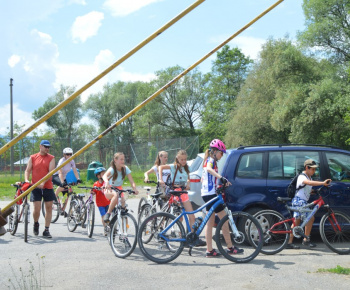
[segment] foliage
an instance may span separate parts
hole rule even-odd
[[[327,269],[322,268],[318,269],[317,273],[318,272],[322,272],[320,273],[327,272],[339,274],[350,275],[350,268],[345,268],[339,265],[338,264],[335,268],[331,268]]]
[[[299,40],[305,45],[310,47],[321,48],[323,52],[333,55],[335,59],[341,62],[346,61],[350,61],[350,49],[349,45],[350,41],[350,0],[304,0],[303,4],[303,8],[306,20],[307,29],[299,34]]]

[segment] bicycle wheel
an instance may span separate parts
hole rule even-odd
[[[80,206],[76,200],[72,200],[70,204],[70,205],[67,217],[67,225],[68,229],[70,232],[74,232],[76,230],[78,223],[79,212],[78,214],[75,209]]]
[[[15,211],[9,216],[8,227],[9,225],[8,229],[11,235],[15,235],[16,232],[18,227],[19,219],[18,221],[19,215],[20,206],[17,203],[15,206]]]
[[[140,214],[142,207],[146,204],[148,204],[147,199],[144,197],[142,197],[139,202],[138,209],[138,215]]]
[[[55,223],[58,219],[61,211],[60,208],[60,204],[55,201],[53,201],[52,208],[52,214],[51,223]],[[46,214],[45,202],[42,202],[42,212],[44,218]]]
[[[88,237],[91,238],[93,234],[94,227],[95,213],[95,205],[92,201],[88,206],[89,207],[88,209],[87,226]]]
[[[136,220],[130,213],[123,215],[116,215],[111,221],[112,225],[110,229],[110,243],[112,250],[117,257],[122,258],[128,257],[134,250],[136,246],[137,240],[137,234],[138,228]]]
[[[289,240],[290,234],[288,233],[282,233],[290,230],[290,226],[286,221],[276,226],[275,224],[285,220],[284,216],[279,213],[279,212],[271,210],[263,210],[256,213],[254,216],[258,221],[262,228],[263,236],[263,245],[261,250],[262,254],[271,255],[278,253],[283,250],[286,246]],[[253,243],[256,247],[257,232],[253,225],[251,228],[251,235]],[[279,233],[271,233],[270,230],[273,225],[275,225],[272,231],[276,231]]]
[[[251,215],[247,213],[243,212],[233,212],[232,215],[233,221],[238,225],[237,221],[243,221],[247,226],[247,234],[241,231],[239,233],[239,237],[234,237],[232,229],[230,224],[228,214],[221,220],[217,226],[216,231],[215,238],[217,246],[222,255],[229,260],[238,263],[245,263],[250,261],[254,259],[259,253],[261,249],[263,243],[262,234],[262,230],[260,225],[258,221]],[[227,243],[232,243],[232,245],[239,248],[243,250],[243,252],[239,254],[230,255],[227,251]],[[254,232],[254,243],[253,241],[253,237],[251,236]]]
[[[156,211],[154,208],[152,211],[152,206],[149,204],[144,204],[142,207],[141,211],[139,215],[138,221],[138,225],[139,225],[148,217],[155,213]],[[151,240],[152,236],[150,235],[145,235],[143,241],[144,243],[148,243]]]
[[[140,226],[138,234],[138,244],[143,255],[147,258],[152,261],[160,264],[167,263],[175,259],[180,255],[183,250],[185,243],[181,241],[165,241],[163,238],[159,237],[159,233],[169,224],[175,220],[175,216],[165,212],[158,212],[145,219]],[[185,237],[185,230],[181,222],[177,220],[175,225],[166,232],[163,236],[170,238],[178,238]],[[146,243],[144,243],[144,240],[150,240]],[[175,229],[178,231],[173,231]]]
[[[29,204],[25,204],[24,207],[23,213],[24,227],[24,241],[27,242],[28,240],[28,222],[29,224],[28,218]]]
[[[320,222],[320,231],[321,237],[323,241],[330,249],[336,253],[341,254],[350,254],[350,217],[341,212],[335,211],[332,213],[326,213],[322,218]]]

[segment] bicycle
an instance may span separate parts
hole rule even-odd
[[[125,190],[118,189],[117,187],[110,187],[117,192],[118,196],[118,204],[115,209],[117,210],[114,215],[110,221],[107,227],[109,228],[107,235],[109,236],[109,242],[113,252],[117,257],[121,258],[125,258],[129,256],[134,250],[136,246],[137,241],[137,237],[138,227],[136,220],[133,216],[124,209],[122,209],[121,203],[122,193],[127,192],[130,194],[135,192],[129,189]]]
[[[218,248],[222,255],[229,260],[238,263],[248,262],[255,258],[259,253],[262,246],[262,230],[258,221],[250,214],[243,212],[231,212],[227,207],[223,197],[225,186],[217,188],[217,196],[212,199],[203,205],[198,209],[191,212],[186,212],[182,205],[181,194],[188,192],[186,191],[170,191],[171,195],[179,197],[182,211],[180,215],[176,217],[170,213],[164,212],[158,212],[145,219],[140,226],[138,233],[138,243],[141,251],[145,257],[152,261],[160,264],[172,261],[180,255],[185,246],[189,246],[189,253],[191,256],[192,247],[196,246],[200,235],[209,219],[219,205],[223,205],[227,215],[221,220],[217,226],[215,235]],[[187,215],[197,213],[211,203],[211,208],[197,228],[195,227],[192,233]],[[250,232],[250,227],[254,226],[260,235],[257,245],[252,243],[250,235],[245,233],[236,226],[241,221],[249,221],[248,233]],[[229,238],[226,234],[226,239],[230,239],[230,241],[235,246],[239,245],[244,251],[241,255],[229,255],[224,248],[226,243],[222,231],[223,227],[227,227],[227,231],[223,231],[229,234]],[[186,235],[184,227],[180,221],[183,216],[186,223],[188,233]]]
[[[65,191],[67,195],[63,195],[62,198],[62,202],[58,194],[57,199],[57,201],[54,200],[53,202],[52,209],[52,216],[51,223],[55,223],[58,219],[60,215],[64,215],[64,217],[66,217],[64,209],[65,209],[68,203],[70,195],[74,194],[72,187],[76,183],[71,183],[66,185],[66,191]],[[42,203],[42,212],[44,218],[46,213],[45,203]]]
[[[19,223],[23,222],[24,226],[24,241],[27,242],[28,240],[28,225],[30,217],[30,206],[27,199],[27,194],[26,196],[21,199],[23,200],[18,201],[15,205],[15,211],[9,215],[8,226],[8,231],[11,235],[15,235],[17,231]],[[32,185],[24,182],[18,182],[15,184],[11,184],[11,186],[16,187],[16,193],[15,198],[19,196],[21,194],[31,186]],[[30,185],[26,187],[26,189],[22,188],[25,184]],[[20,209],[20,208],[22,204],[22,209]]]
[[[263,210],[255,214],[254,216],[259,222],[263,229],[263,239],[264,243],[261,252],[268,255],[276,254],[283,250],[287,245],[291,232],[297,238],[306,237],[303,230],[305,226],[309,221],[322,206],[328,211],[322,216],[319,226],[320,233],[322,240],[331,251],[340,254],[350,254],[350,217],[343,213],[338,211],[332,210],[329,205],[325,204],[323,198],[320,193],[324,187],[324,185],[315,191],[315,194],[317,194],[318,198],[312,202],[297,208],[287,205],[292,199],[288,198],[279,197],[276,199],[284,204],[289,213],[289,217],[286,218],[278,212],[273,210]],[[296,218],[292,217],[292,211],[303,213],[309,213],[306,218],[302,219],[302,224],[291,229],[290,223],[295,224]]]
[[[95,216],[95,205],[93,200],[93,196],[92,192],[86,201],[84,201],[85,194],[80,194],[82,193],[77,194],[73,192],[67,217],[67,227],[70,232],[74,232],[79,224],[83,228],[87,228],[87,233],[89,238],[91,238],[93,233]],[[86,187],[78,187],[80,188],[91,189]],[[84,224],[87,220],[87,225]]]

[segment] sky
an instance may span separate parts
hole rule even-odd
[[[0,136],[9,131],[10,123],[10,78],[13,78],[13,119],[20,125],[25,125],[25,129],[34,123],[32,112],[42,106],[47,99],[58,91],[60,85],[82,87],[161,27],[191,5],[195,0],[39,0],[32,1],[22,0],[0,1],[0,34],[2,39],[0,49]],[[104,84],[120,81],[150,81],[156,71],[177,65],[187,68],[197,61],[278,0],[206,0],[196,8],[96,83],[82,94],[82,100],[86,101],[90,94],[101,92]],[[287,36],[292,40],[296,39],[297,32],[305,29],[305,21],[302,9],[302,0],[286,0],[229,43],[230,47],[238,47],[246,55],[256,60],[263,44],[270,38],[278,39]],[[215,54],[198,66],[202,73],[210,71]],[[89,123],[89,118],[85,116],[81,123]],[[41,125],[38,130],[44,130],[45,126]]]

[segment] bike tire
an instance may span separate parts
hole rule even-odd
[[[95,204],[92,202],[88,205],[89,207],[87,221],[87,229],[88,237],[91,238],[93,234],[95,218]]]
[[[76,200],[72,200],[70,204],[70,205],[67,217],[67,227],[70,232],[74,232],[76,229],[78,225],[77,220],[77,216],[79,216],[75,209],[78,205],[79,206],[78,202]]]
[[[55,223],[58,219],[61,211],[60,210],[60,205],[54,203],[54,201],[53,200],[52,207],[52,214],[51,223]],[[46,211],[45,202],[42,202],[42,214],[45,219]]]
[[[342,212],[336,211],[332,211],[334,212],[329,212],[324,215],[321,219],[319,227],[320,227],[320,234],[323,241],[329,249],[333,250],[332,251],[341,255],[348,254],[350,253],[350,217]]]
[[[161,264],[167,263],[172,261],[180,255],[184,248],[186,242],[180,241],[167,242],[163,239],[159,238],[158,233],[162,231],[165,225],[170,223],[177,218],[173,215],[165,212],[157,212],[144,220],[140,226],[138,233],[138,244],[141,251],[144,256],[148,259],[156,263]],[[180,238],[186,236],[184,227],[178,219],[176,222],[176,228],[180,231],[172,234],[171,230],[173,227],[169,229],[169,233],[164,233],[170,237]],[[149,235],[153,236],[148,243],[144,243],[144,240],[148,240]]]
[[[138,225],[139,225],[148,217],[155,213],[156,211],[154,208],[152,211],[152,206],[149,204],[144,204],[142,207],[141,211],[139,215],[138,221]],[[152,235],[148,236],[145,235],[145,239],[143,241],[144,243],[148,243],[152,238]]]
[[[9,217],[9,231],[11,235],[15,235],[17,231],[18,227],[19,219],[19,211],[20,207],[17,203],[15,206],[15,210]]]
[[[138,209],[138,215],[140,214],[142,207],[146,204],[148,204],[148,202],[146,198],[144,197],[142,197],[139,202]]]
[[[24,225],[24,241],[27,242],[28,242],[28,222],[29,224],[28,218],[29,204],[25,204],[24,207],[23,213],[24,217],[23,215]]]
[[[286,218],[278,212],[273,210],[264,210],[257,212],[254,216],[258,221],[262,228],[263,236],[263,245],[261,251],[261,253],[268,255],[273,255],[278,253],[282,251],[287,245],[289,240],[290,234],[288,233],[282,233],[283,231],[285,232],[290,230],[290,226],[289,223],[285,222],[275,226],[273,231],[280,231],[281,233],[270,233],[269,231],[273,225],[282,221]],[[251,230],[251,234],[252,240],[255,246],[256,234],[254,230],[254,225]]]
[[[137,242],[137,238],[138,226],[136,220],[130,213],[127,213],[123,215],[115,215],[111,222],[112,224],[110,228],[110,243],[112,250],[117,257],[121,258],[125,258],[129,256],[134,250],[136,246]]]
[[[233,262],[238,263],[246,263],[254,259],[259,253],[263,244],[262,233],[262,229],[258,221],[251,215],[245,212],[233,212],[232,217],[235,223],[238,224],[237,221],[248,221],[249,223],[247,230],[247,234],[239,231],[240,235],[238,238],[234,238],[232,233],[232,229],[229,223],[229,219],[228,215],[222,218],[217,226],[215,236],[218,249],[224,257]],[[223,248],[227,246],[224,237],[223,239],[224,233],[228,233],[227,238],[229,239],[233,246],[237,247],[244,250],[242,254],[231,255]],[[251,236],[251,231],[258,231],[257,238],[254,243]]]

